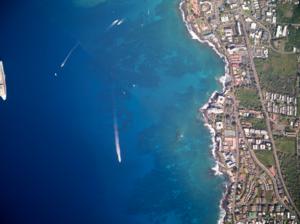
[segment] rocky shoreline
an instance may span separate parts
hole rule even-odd
[[[220,79],[224,89],[214,92],[204,106],[198,110],[203,116],[205,126],[209,129],[212,140],[212,154],[216,162],[213,168],[215,175],[224,175],[226,185],[220,205],[220,215],[218,223],[261,223],[278,222],[295,223],[299,214],[297,207],[287,188],[282,172],[286,172],[288,166],[291,170],[294,165],[284,165],[285,169],[281,169],[282,158],[278,158],[277,154],[282,152],[276,147],[278,140],[298,142],[299,123],[295,126],[295,120],[300,119],[297,115],[297,100],[292,96],[283,95],[278,85],[271,91],[261,84],[260,77],[263,73],[260,67],[267,65],[273,67],[278,63],[278,58],[285,61],[286,57],[282,53],[274,54],[274,50],[271,46],[270,38],[277,35],[273,34],[271,30],[281,30],[282,26],[276,24],[276,5],[269,3],[262,5],[250,2],[232,2],[214,1],[180,0],[179,9],[187,29],[192,38],[211,47],[225,63],[225,73]],[[264,15],[266,11],[271,12],[273,20]],[[291,122],[284,122],[282,118],[288,115]],[[250,7],[256,7],[258,11],[249,12]],[[271,84],[276,82],[277,76],[274,76],[274,80],[270,80]],[[262,17],[257,17],[257,12],[262,13]],[[270,28],[263,26],[264,22],[268,24]],[[273,72],[273,68],[266,71]],[[279,69],[276,74],[282,73]],[[294,71],[296,75],[296,65]]]
[[[228,174],[225,168],[225,164],[221,160],[218,154],[218,151],[221,143],[216,135],[216,131],[210,123],[207,114],[207,112],[217,95],[225,95],[228,90],[227,80],[230,76],[229,71],[229,64],[228,60],[218,45],[211,41],[200,36],[193,28],[191,24],[187,20],[186,15],[187,15],[185,7],[185,0],[181,0],[179,7],[184,22],[192,39],[199,41],[200,43],[209,45],[220,57],[224,61],[225,65],[225,71],[224,75],[219,78],[219,80],[223,87],[222,92],[215,91],[211,96],[206,104],[202,106],[203,107],[199,109],[203,116],[205,125],[209,130],[212,137],[212,154],[216,162],[215,166],[212,169],[216,175],[221,175],[225,174],[226,179],[225,184],[225,189],[219,206],[220,210],[218,224],[222,224],[227,213],[228,197],[228,192],[232,183],[229,172]]]

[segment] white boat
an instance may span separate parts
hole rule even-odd
[[[7,95],[6,88],[6,83],[4,70],[3,63],[4,62],[0,61],[0,95],[4,101],[5,100],[6,100]]]
[[[114,20],[110,26],[111,27],[112,27],[118,23],[120,21],[117,19],[115,20]]]
[[[124,22],[124,19],[122,19],[118,21],[116,25],[119,26]]]

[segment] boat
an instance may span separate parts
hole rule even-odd
[[[4,62],[0,61],[0,95],[3,100],[6,100],[7,95],[6,88],[6,83],[4,69],[3,63]]]

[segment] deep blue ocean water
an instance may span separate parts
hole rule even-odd
[[[178,8],[179,0],[107,0],[88,8],[88,0],[78,0],[81,4],[67,0],[41,0],[21,1],[13,0],[8,3],[1,3],[0,14],[0,57],[4,62],[7,80],[8,95],[7,102],[0,101],[0,209],[0,223],[41,224],[80,223],[88,224],[101,223],[146,224],[150,223],[163,224],[216,223],[219,215],[219,204],[223,189],[223,178],[213,176],[211,169],[214,165],[210,147],[211,142],[209,132],[204,126],[198,111],[214,90],[220,88],[216,80],[224,71],[224,63],[210,48],[191,39],[184,25]],[[117,111],[123,162],[118,164],[114,143],[113,110]],[[69,51],[76,43],[81,43],[63,67],[59,67]],[[108,28],[115,19],[125,19],[122,25]]]

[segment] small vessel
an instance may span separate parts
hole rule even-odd
[[[6,90],[6,83],[4,70],[3,63],[4,62],[0,61],[0,95],[3,100],[6,100],[7,95]]]
[[[117,18],[116,20],[114,20],[110,26],[112,27],[112,26],[116,25],[119,21]]]
[[[124,19],[122,19],[118,21],[116,25],[119,26],[124,22]]]

